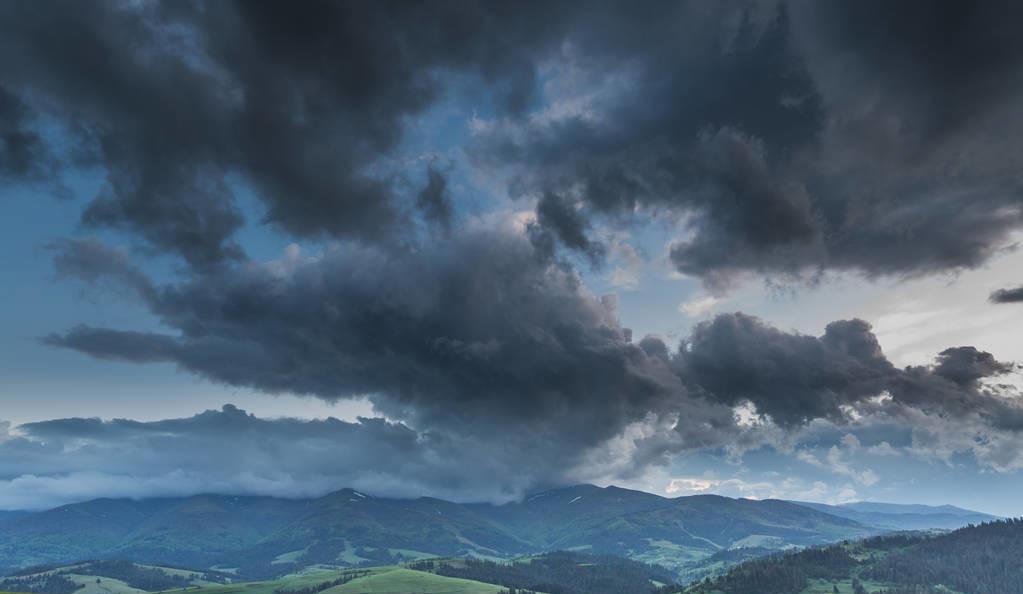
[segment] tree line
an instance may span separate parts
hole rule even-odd
[[[0,589],[22,592],[52,594],[71,594],[84,587],[65,576],[71,572],[82,575],[95,576],[98,583],[107,578],[121,581],[133,588],[148,591],[156,591],[186,588],[196,579],[207,581],[224,581],[223,576],[197,571],[190,571],[180,574],[171,574],[163,569],[143,566],[130,561],[116,560],[87,561],[76,565],[73,569],[50,566],[43,566],[27,569],[12,575],[0,582]]]
[[[339,577],[333,580],[316,584],[303,588],[286,588],[282,587],[275,590],[275,594],[315,594],[334,587],[342,585],[356,579],[369,575],[371,571],[365,570],[346,570]]]
[[[0,584],[0,589],[4,590],[28,593],[49,594],[72,594],[85,586],[73,581],[62,575],[56,574],[47,574],[43,576],[16,577],[4,579]]]
[[[170,574],[160,569],[141,566],[129,561],[115,560],[104,560],[91,562],[75,569],[76,573],[121,580],[131,587],[143,590],[150,591],[184,588],[190,585],[193,580],[201,578],[203,574],[197,572],[186,575]]]

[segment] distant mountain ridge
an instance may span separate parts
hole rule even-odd
[[[383,564],[429,556],[476,556],[506,558],[557,550],[572,550],[615,555],[670,568],[682,576],[704,576],[751,555],[865,537],[893,529],[946,528],[989,520],[991,516],[957,508],[864,503],[841,506],[773,500],[752,500],[706,495],[671,498],[621,488],[581,485],[532,494],[519,502],[502,505],[455,503],[434,498],[398,499],[375,497],[347,488],[313,499],[212,495],[137,500],[99,499],[34,513],[18,512],[0,514],[0,570],[89,559],[116,559],[200,568],[229,568],[251,577],[271,576],[314,564],[346,565]]]
[[[837,505],[792,501],[795,503],[818,511],[853,520],[862,524],[891,530],[958,529],[972,524],[974,525],[1001,519],[996,516],[948,505],[934,506],[915,504],[900,504],[869,502],[856,502]]]
[[[385,563],[428,556],[473,555],[504,558],[551,550],[568,549],[615,555],[658,564],[680,571],[687,565],[727,549],[756,546],[774,550],[825,543],[875,534],[879,531],[848,519],[778,500],[754,501],[707,495],[671,499],[640,491],[583,485],[534,494],[515,504],[460,504],[432,498],[398,499],[374,497],[348,488],[314,499],[210,495],[145,500],[101,499],[18,516],[0,524],[0,568],[14,569],[30,565],[70,562],[83,559],[118,559],[202,568],[233,568],[248,576],[267,576],[318,563],[336,564]]]

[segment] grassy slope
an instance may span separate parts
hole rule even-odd
[[[369,575],[326,590],[324,594],[408,594],[413,592],[417,594],[496,594],[504,589],[500,586],[471,580],[444,577],[426,572],[411,570],[394,566],[369,568]],[[279,588],[298,589],[330,581],[340,575],[340,570],[321,568],[290,575],[273,581],[241,583],[206,587],[199,590],[185,590],[173,591],[167,594],[197,593],[202,594],[273,594]]]
[[[325,594],[407,594],[413,592],[420,594],[496,594],[504,589],[500,586],[471,580],[445,577],[425,572],[399,568],[369,576],[326,590]]]
[[[144,594],[143,590],[131,587],[126,583],[120,580],[104,577],[99,578],[99,583],[97,583],[97,576],[78,574],[66,574],[65,577],[84,587],[76,591],[75,594]]]
[[[284,576],[276,580],[253,582],[242,582],[224,585],[211,585],[200,589],[178,590],[167,591],[172,593],[197,592],[204,594],[274,594],[275,590],[282,588],[290,590],[297,590],[331,581],[340,576],[343,570],[337,568],[317,567],[311,567],[296,573]],[[396,568],[390,567],[369,568],[372,574],[389,571]]]

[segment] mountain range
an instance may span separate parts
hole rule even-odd
[[[858,502],[834,505],[806,502],[793,502],[822,512],[856,521],[862,524],[893,530],[911,530],[942,529],[951,530],[992,521],[1000,519],[996,516],[948,505],[933,506],[914,504],[894,504],[870,502]]]
[[[0,515],[0,569],[12,570],[35,565],[71,562],[84,559],[113,559],[229,570],[251,577],[267,577],[315,564],[378,564],[431,556],[472,556],[506,558],[553,550],[574,550],[615,555],[665,566],[681,573],[707,560],[726,559],[728,550],[743,549],[772,551],[827,543],[877,534],[890,527],[865,519],[898,514],[896,509],[873,510],[869,508],[820,506],[776,500],[752,500],[703,495],[671,498],[615,487],[581,485],[534,494],[519,502],[502,505],[455,503],[434,498],[394,499],[372,496],[347,488],[315,499],[214,495],[151,499],[99,499],[39,512]],[[927,516],[919,509],[908,515]]]

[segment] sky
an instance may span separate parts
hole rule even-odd
[[[39,509],[92,498],[223,493],[305,497],[349,487],[379,495],[503,502],[546,488],[586,482],[621,485],[670,496],[704,493],[838,503],[861,500],[956,505],[1002,515],[1023,515],[1023,402],[1020,391],[1023,315],[1023,194],[1019,141],[1023,117],[1023,43],[1012,27],[1022,9],[1014,2],[695,2],[605,3],[585,10],[577,3],[210,3],[110,0],[85,13],[60,3],[7,2],[0,6],[0,251],[3,267],[0,349],[0,509]]]

